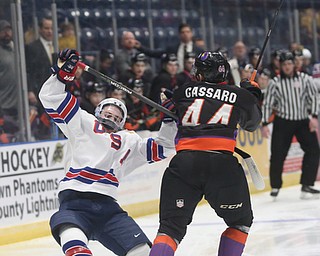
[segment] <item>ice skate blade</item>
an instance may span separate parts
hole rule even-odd
[[[320,194],[314,194],[306,192],[301,192],[300,199],[305,200],[313,200],[318,199],[320,198]]]

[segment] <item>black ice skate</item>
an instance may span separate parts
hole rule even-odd
[[[306,185],[302,185],[301,191],[301,195],[300,198],[303,199],[319,199],[320,197],[320,191],[312,188],[311,186]]]
[[[274,202],[275,201],[277,196],[278,196],[280,189],[276,188],[272,188],[271,193],[270,191],[270,196],[273,197]]]

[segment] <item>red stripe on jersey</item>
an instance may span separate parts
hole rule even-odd
[[[66,175],[66,177],[70,178],[75,178],[79,176],[96,181],[97,181],[104,178],[113,181],[111,182],[115,182],[119,183],[118,179],[116,177],[109,173],[107,173],[104,175],[94,174],[89,172],[85,170],[81,170],[81,171],[77,173],[73,173],[69,171]]]
[[[61,118],[61,116],[57,113],[48,113],[49,116],[54,119],[57,118]]]
[[[160,161],[162,159],[157,156],[159,156],[158,153],[158,147],[157,143],[154,142],[156,141],[152,141],[152,160],[156,161]]]
[[[104,178],[111,180],[111,181],[119,183],[118,179],[116,177],[109,173],[108,172],[105,176],[104,174]]]
[[[234,152],[234,149],[236,145],[236,141],[232,139],[222,138],[212,138],[208,137],[210,138],[184,138],[180,139],[176,145],[176,151],[187,150],[220,150]]]
[[[76,98],[73,96],[71,96],[71,98],[69,102],[62,112],[61,111],[60,115],[64,120],[66,117],[70,112],[76,104]]]

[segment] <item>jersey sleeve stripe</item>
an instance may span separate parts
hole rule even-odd
[[[79,104],[76,98],[73,96],[68,92],[65,99],[63,101],[57,109],[58,110],[50,109],[46,109],[46,111],[51,118],[57,123],[64,123],[62,122],[68,123],[76,113],[79,109]]]
[[[155,139],[149,138],[147,142],[147,161],[150,163],[156,162],[161,160],[165,158],[166,158],[163,153],[164,151],[163,146],[157,144],[154,140]]]
[[[65,99],[58,108],[57,111],[66,122],[67,124],[73,116],[74,116],[75,112],[79,109],[79,105],[76,98],[72,95],[69,93],[67,93],[67,95]],[[74,111],[75,109],[76,111]]]
[[[46,108],[45,110],[48,114],[53,120],[56,123],[64,123],[64,121],[58,113],[53,109]]]

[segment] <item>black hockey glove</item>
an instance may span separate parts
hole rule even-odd
[[[249,81],[248,79],[245,79],[240,82],[240,87],[245,89],[252,93],[260,102],[262,100],[262,96],[261,89],[259,87],[258,83],[257,83],[253,81]]]
[[[57,64],[56,64],[50,68],[53,74],[57,75],[58,80],[66,84],[71,82],[74,80],[77,67],[79,59],[79,54],[76,50],[70,49],[65,49],[59,52],[59,54]]]

